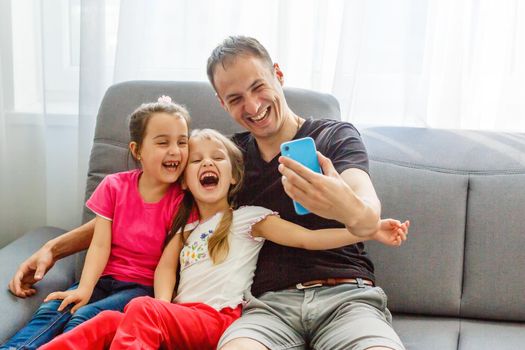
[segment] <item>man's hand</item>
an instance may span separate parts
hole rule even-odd
[[[20,265],[8,286],[10,291],[15,295],[22,298],[28,297],[33,295],[37,292],[33,285],[42,279],[49,269],[60,259],[85,249],[89,246],[93,235],[95,224],[94,218],[81,226],[47,242],[37,251]]]
[[[74,290],[60,291],[51,293],[45,298],[44,302],[47,302],[51,300],[63,300],[57,310],[60,312],[64,310],[69,304],[74,304],[70,311],[72,314],[80,308],[88,303],[92,295],[92,291],[85,288],[80,287]]]
[[[406,238],[410,224],[408,220],[403,223],[397,220],[391,219],[382,219],[380,225],[380,226],[376,234],[374,234],[371,238],[386,245],[391,246],[400,246]]]
[[[21,264],[8,285],[10,291],[15,295],[22,298],[30,297],[36,293],[36,289],[32,286],[42,279],[46,273],[55,263],[51,249],[44,245],[30,257]]]
[[[302,205],[316,215],[341,222],[347,226],[351,232],[358,236],[366,236],[375,233],[379,224],[380,204],[368,174],[359,169],[349,169],[340,174],[335,169],[330,159],[317,152],[319,161],[324,174],[319,174],[291,159],[283,156],[279,157],[279,170],[283,176],[282,180],[284,189],[288,196]]]

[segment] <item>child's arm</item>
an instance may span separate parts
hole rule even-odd
[[[410,221],[406,220],[406,221],[402,223],[398,220],[387,218],[389,219],[382,219],[380,222],[380,226],[377,232],[370,237],[371,240],[375,240],[386,245],[395,246],[400,246],[402,242],[406,240],[406,236],[408,233],[408,229],[410,225]]]
[[[172,300],[176,281],[176,274],[179,262],[179,256],[183,246],[179,234],[177,234],[169,242],[164,249],[161,257],[155,271],[154,282],[154,294],[156,299],[163,300],[169,302]]]
[[[349,232],[347,229],[330,229],[310,230],[282,219],[276,216],[272,215],[252,226],[252,236],[257,237],[263,237],[268,240],[282,245],[311,250],[321,250],[337,248],[371,239],[375,239],[387,245],[398,246],[405,240],[409,225],[408,221],[402,224],[398,221],[390,219],[382,220],[378,231],[374,234],[368,237],[358,237]]]
[[[93,238],[89,247],[86,257],[79,285],[77,289],[68,291],[50,293],[45,299],[44,302],[51,300],[61,299],[63,300],[57,311],[62,311],[68,304],[75,303],[70,312],[72,313],[88,303],[91,297],[94,288],[100,276],[104,269],[109,258],[111,247],[111,228],[112,222],[102,217],[96,216],[95,227]]]

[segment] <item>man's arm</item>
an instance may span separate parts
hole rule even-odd
[[[95,218],[81,226],[49,241],[46,243],[30,257],[21,264],[9,283],[9,289],[15,295],[23,298],[31,296],[35,294],[37,290],[32,286],[42,279],[49,269],[60,259],[80,251],[88,248],[93,235],[95,224]]]
[[[365,237],[377,232],[379,225],[381,208],[379,200],[368,174],[362,170],[355,168],[348,169],[339,174],[334,167],[331,161],[318,152],[318,159],[324,174],[316,173],[289,158],[281,156],[279,160],[279,170],[283,176],[282,180],[285,191],[288,195],[316,215],[341,222],[356,236]]]

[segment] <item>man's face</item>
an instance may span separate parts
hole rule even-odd
[[[217,93],[222,105],[235,121],[251,133],[258,139],[263,139],[278,135],[281,128],[287,117],[285,113],[287,109],[280,78],[282,74],[278,67],[268,67],[261,59],[250,56],[240,56],[227,64],[225,69],[222,65],[218,65],[214,74],[214,80]]]

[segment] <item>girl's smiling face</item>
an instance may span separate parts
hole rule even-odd
[[[232,175],[232,164],[226,148],[222,142],[212,138],[202,137],[197,135],[190,138],[189,143],[189,158],[184,177],[185,185],[192,193],[198,205],[200,211],[202,205],[209,206],[214,206],[220,211],[229,207],[228,198],[229,187],[237,182]]]
[[[141,163],[143,171],[142,178],[152,184],[170,184],[176,182],[182,174],[187,162],[188,156],[188,128],[186,120],[177,115],[173,115],[168,113],[160,112],[152,115],[147,124],[143,139],[139,148],[136,143],[130,143],[131,150],[135,156]]]

